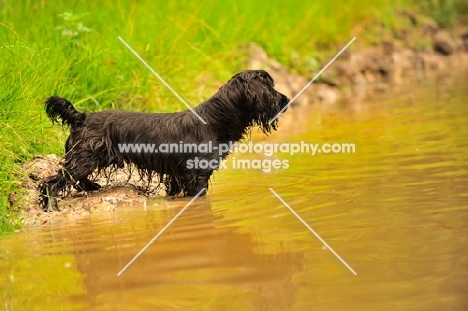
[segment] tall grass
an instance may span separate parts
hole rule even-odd
[[[435,20],[440,26],[445,27],[450,27],[454,26],[457,20],[457,16],[462,14],[464,15],[468,14],[468,0],[422,0],[418,3],[418,7],[429,16]]]
[[[63,96],[71,100],[80,111],[95,111],[106,109],[126,109],[148,111],[177,111],[185,108],[127,49],[117,38],[121,36],[188,102],[194,105],[211,94],[224,81],[244,67],[245,52],[241,47],[249,42],[257,42],[279,61],[287,64],[297,55],[310,60],[310,67],[320,58],[321,50],[335,52],[355,35],[359,35],[376,22],[391,28],[394,6],[407,6],[406,1],[382,1],[352,0],[341,3],[332,0],[314,1],[250,0],[164,1],[101,0],[97,1],[0,0],[0,232],[13,230],[20,223],[13,210],[22,204],[20,181],[25,172],[20,165],[35,154],[61,153],[65,134],[58,128],[52,128],[43,111],[42,103],[46,97],[53,95]],[[13,200],[12,193],[17,193],[17,199]]]

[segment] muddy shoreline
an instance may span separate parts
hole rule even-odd
[[[393,86],[420,83],[436,77],[452,75],[454,71],[465,70],[468,64],[468,28],[461,28],[451,31],[437,27],[436,23],[427,18],[404,12],[400,12],[400,18],[406,18],[414,26],[409,29],[397,29],[390,40],[371,47],[349,49],[325,71],[319,81],[313,83],[297,99],[285,115],[280,120],[280,128],[294,126],[296,116],[312,105],[318,106],[324,110],[341,102],[370,100],[378,94],[384,93]],[[21,210],[21,218],[25,225],[47,225],[88,216],[93,213],[113,211],[118,208],[135,204],[143,204],[149,199],[166,195],[163,187],[156,182],[149,186],[137,173],[129,174],[128,168],[98,176],[94,179],[104,187],[100,190],[88,193],[73,191],[64,199],[59,201],[59,212],[44,213],[38,204],[38,186],[42,178],[56,173],[60,166],[61,159],[56,155],[35,156],[37,157],[22,165],[28,176],[22,183],[25,190],[24,206]],[[288,68],[270,57],[261,46],[255,43],[250,43],[247,48],[246,68],[251,69],[264,69],[271,74],[279,91],[293,99],[311,79],[295,74]]]
[[[163,186],[155,182],[149,185],[136,171],[129,168],[120,169],[113,171],[107,170],[103,173],[94,176],[93,180],[99,183],[102,187],[100,190],[91,192],[79,192],[75,189],[69,189],[68,195],[64,198],[58,201],[59,211],[47,213],[43,212],[39,205],[39,193],[38,188],[41,180],[51,175],[56,174],[60,167],[61,159],[55,154],[41,156],[37,156],[32,160],[23,164],[23,169],[27,172],[28,178],[24,180],[23,185],[27,193],[25,196],[26,207],[22,209],[22,217],[25,225],[46,225],[87,216],[94,213],[114,211],[117,207],[130,206],[134,204],[143,205],[148,200],[152,198],[164,196],[165,192]]]

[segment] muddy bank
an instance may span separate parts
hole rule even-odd
[[[39,192],[38,188],[40,183],[43,178],[56,174],[60,167],[61,160],[56,154],[50,155],[38,156],[23,165],[23,167],[27,173],[28,178],[23,181],[23,185],[26,191],[25,200],[25,205],[21,212],[25,225],[41,225],[52,224],[66,220],[73,219],[86,216],[93,213],[104,212],[110,212],[116,209],[135,204],[144,205],[146,201],[152,198],[165,195],[164,187],[156,182],[149,184],[135,171],[133,171],[129,168],[120,169],[113,171],[107,170],[99,175],[94,176],[93,180],[99,183],[102,187],[100,190],[91,192],[79,192],[75,189],[70,189],[68,195],[64,198],[59,200],[58,205],[60,211],[48,213],[44,213],[39,206]]]
[[[292,108],[303,108],[313,104],[319,104],[324,108],[339,101],[358,101],[386,91],[396,85],[415,84],[434,77],[450,74],[455,70],[464,69],[468,66],[468,27],[459,27],[455,30],[449,30],[438,27],[436,22],[425,16],[408,12],[401,11],[397,13],[397,26],[391,31],[387,30],[382,26],[377,25],[375,29],[381,36],[381,42],[370,47],[362,48],[359,38],[335,61],[326,69],[318,79],[305,90],[292,104]],[[278,90],[291,98],[297,95],[319,70],[310,71],[311,77],[306,77],[291,73],[292,71],[269,56],[261,46],[252,42],[248,47],[248,56],[247,65],[249,69],[263,69],[268,71],[274,79]],[[332,55],[320,64],[319,68],[323,68],[334,55]]]

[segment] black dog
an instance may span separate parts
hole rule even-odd
[[[144,176],[151,178],[155,173],[166,187],[168,195],[173,196],[181,193],[185,196],[205,195],[212,172],[218,168],[221,160],[228,156],[229,149],[221,147],[240,140],[251,126],[258,125],[266,135],[277,128],[277,118],[270,125],[269,121],[287,106],[289,99],[275,90],[273,80],[267,72],[260,70],[248,70],[235,75],[212,97],[192,110],[174,113],[143,113],[112,111],[89,113],[78,112],[68,100],[55,96],[48,99],[45,103],[46,113],[53,123],[61,119],[63,124],[70,127],[70,135],[67,140],[65,149],[66,153],[63,168],[56,174],[45,179],[40,186],[40,200],[44,211],[57,210],[57,198],[60,192],[72,186],[79,190],[90,191],[99,189],[100,185],[89,180],[88,176],[96,170],[100,171],[107,167],[122,168],[126,164],[133,163]],[[122,146],[128,146],[128,144],[139,145],[143,144],[159,146],[171,144],[211,145],[211,150],[192,150],[188,152],[143,152],[136,150],[122,150]],[[199,115],[207,124],[203,123],[198,117]]]

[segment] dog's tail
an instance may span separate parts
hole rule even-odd
[[[72,104],[67,100],[58,96],[55,96],[48,98],[45,103],[44,102],[46,113],[50,120],[54,123],[59,123],[59,119],[61,119],[62,126],[67,125],[73,127],[80,124],[84,121],[86,114],[77,111]]]

